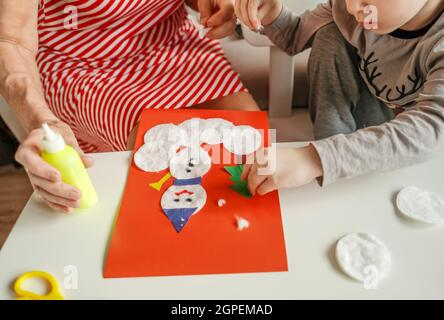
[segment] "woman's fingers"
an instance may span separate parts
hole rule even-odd
[[[81,156],[82,161],[85,167],[88,168],[92,167],[94,164],[95,163],[93,158],[87,155],[82,155],[84,156]]]
[[[205,26],[207,26],[207,22],[208,20],[211,16],[213,12],[212,8],[212,4],[211,1],[207,0],[198,0],[198,7],[200,15],[200,23]]]
[[[64,206],[54,203],[50,202],[45,200],[45,201],[51,209],[52,209],[56,212],[69,213],[73,211],[73,209],[68,207]]]
[[[38,147],[27,144],[22,144],[19,148],[16,153],[15,157],[16,161],[23,165],[27,170],[27,171],[32,173],[33,175],[41,177],[43,179],[49,180],[55,182],[59,181],[61,178],[60,173],[53,167],[47,163],[41,158]]]
[[[270,176],[269,175],[257,189],[257,193],[260,195],[264,195],[277,189],[276,183],[275,183],[274,179]]]
[[[79,206],[79,200],[74,200],[68,199],[54,195],[54,194],[50,193],[42,188],[36,185],[35,189],[38,194],[46,201],[51,204],[55,204],[61,207],[74,208],[78,208]]]
[[[29,177],[32,184],[37,187],[44,190],[49,193],[53,194],[55,196],[62,198],[68,199],[72,201],[78,201],[81,197],[81,191],[61,181],[55,182],[50,181],[34,175],[32,173],[28,172]]]
[[[228,22],[232,22],[234,20],[235,22],[235,14],[233,6],[228,4],[225,1],[222,6],[218,9],[218,11],[207,20],[207,24],[206,26],[210,28],[216,28]]]
[[[232,34],[235,29],[236,25],[236,19],[234,18],[230,21],[226,22],[220,26],[218,27],[213,27],[205,36],[211,39],[220,39],[228,36]]]

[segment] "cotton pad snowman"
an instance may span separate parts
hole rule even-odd
[[[373,235],[365,233],[352,233],[339,240],[336,247],[336,258],[339,265],[344,272],[351,277],[364,283],[366,280],[379,281],[385,277],[389,272],[391,268],[391,257],[389,251],[383,243]]]
[[[262,141],[262,137],[260,133],[254,128],[250,126],[237,126],[229,130],[225,130],[223,134],[223,144],[226,149],[232,153],[238,155],[247,155],[252,153],[256,151],[260,148]]]
[[[405,215],[415,220],[416,220],[431,224],[439,224],[444,223],[444,198],[439,195],[439,194],[412,186],[405,188],[399,192],[396,200],[399,211]]]
[[[211,166],[211,159],[206,151],[199,147],[184,148],[171,158],[169,166],[171,175],[175,179],[173,183],[164,193],[161,199],[161,205],[162,209],[178,233],[180,233],[192,215],[196,213],[205,205],[207,197],[204,189],[201,184],[203,175],[207,173]]]

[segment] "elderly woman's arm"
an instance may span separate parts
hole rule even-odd
[[[17,0],[13,1],[5,0],[0,0],[0,93],[6,100],[17,116],[22,125],[27,132],[31,131],[43,121],[56,121],[57,119],[49,109],[44,98],[38,71],[35,60],[38,48],[37,23],[37,12],[38,0]]]
[[[78,207],[80,196],[80,191],[62,182],[60,174],[57,170],[42,160],[40,156],[42,145],[43,131],[39,128],[43,122],[47,122],[60,133],[68,144],[79,150],[74,134],[67,124],[62,122],[52,113],[47,104],[44,96],[39,73],[35,59],[38,49],[37,21],[38,17],[38,0],[0,0],[0,93],[12,108],[28,135],[19,148],[16,154],[16,158],[26,169],[33,187],[52,208],[58,211],[70,212],[73,207]],[[90,158],[82,156],[85,165],[89,166],[93,163]]]

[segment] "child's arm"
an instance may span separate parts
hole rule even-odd
[[[411,109],[400,114],[393,120],[378,126],[368,127],[347,135],[341,134],[323,140],[312,142],[321,159],[323,167],[323,178],[322,185],[326,185],[342,178],[350,178],[366,173],[388,171],[419,163],[427,160],[436,152],[444,148],[444,39],[442,39],[431,52],[426,62],[429,72],[422,92],[416,100],[416,105]]]
[[[326,2],[317,6],[314,10],[305,12],[301,16],[297,16],[282,4],[282,0],[258,0],[254,1],[248,0],[236,0],[235,11],[239,19],[253,30],[258,29],[262,24],[264,27],[264,34],[278,47],[290,55],[294,55],[310,47],[313,37],[318,30],[324,26],[333,22],[332,9],[332,0]]]
[[[410,110],[400,114],[393,120],[382,125],[365,128],[350,134],[340,134],[321,140],[312,142],[309,147],[290,149],[277,149],[276,156],[270,156],[271,152],[267,151],[264,157],[256,157],[254,164],[245,166],[243,178],[248,178],[249,188],[252,193],[264,194],[279,188],[298,187],[310,182],[317,178],[323,187],[340,179],[347,179],[360,175],[376,172],[388,171],[419,163],[428,159],[436,152],[444,149],[444,39],[442,39],[431,52],[426,62],[429,70],[428,76],[422,92],[417,99],[417,105]]]

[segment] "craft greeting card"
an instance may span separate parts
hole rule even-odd
[[[125,277],[166,276],[233,273],[288,271],[287,260],[278,193],[273,192],[263,196],[251,196],[246,183],[239,178],[243,167],[237,162],[268,144],[268,120],[265,112],[194,110],[151,110],[147,109],[142,115],[128,178],[120,209],[110,241],[104,272],[106,278]]]

